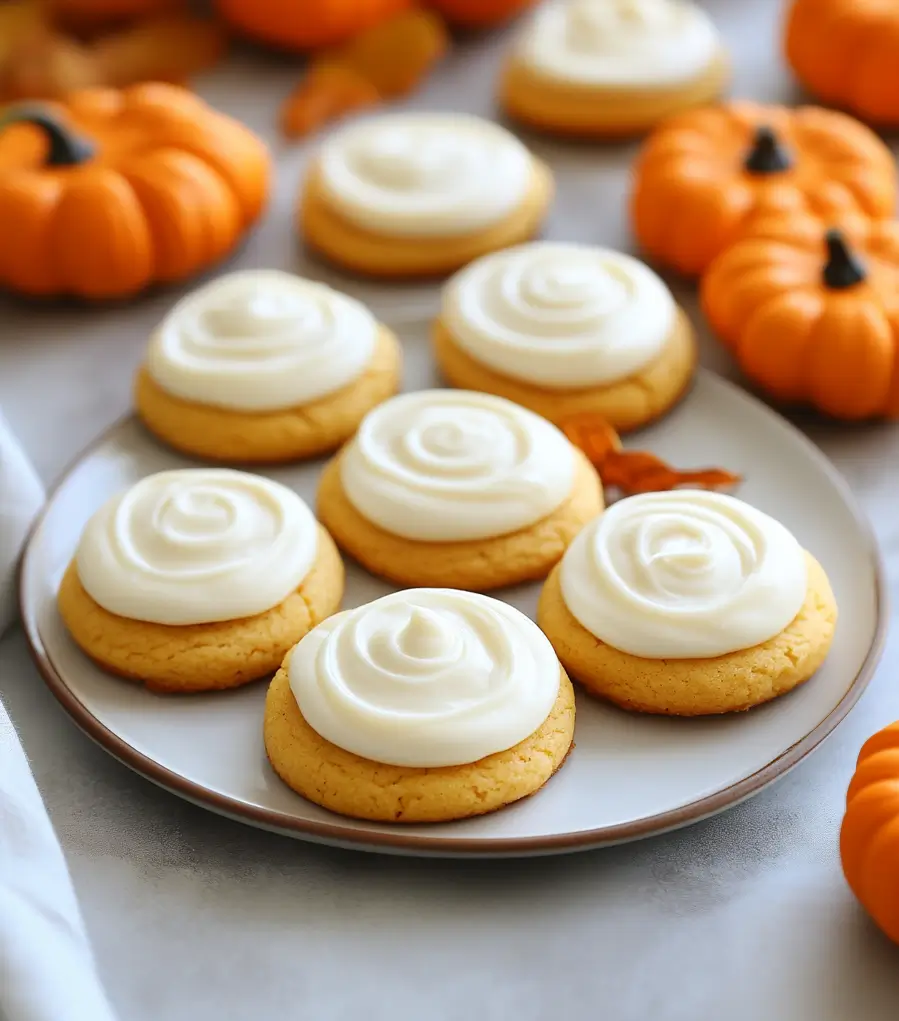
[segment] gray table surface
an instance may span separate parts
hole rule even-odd
[[[491,863],[401,859],[334,851],[266,834],[217,818],[151,786],[92,746],[57,706],[30,663],[22,635],[15,631],[0,644],[0,691],[17,726],[67,853],[105,982],[124,1020],[135,1021],[239,1021],[281,1017],[331,1021],[368,1016],[374,1021],[542,1021],[553,1018],[623,1021],[834,1021],[895,1019],[899,1005],[899,953],[869,926],[841,881],[836,844],[842,801],[858,748],[873,731],[899,717],[899,646],[892,640],[880,670],[862,702],[829,742],[786,779],[738,809],[685,831],[632,846],[553,859]],[[45,479],[51,484],[79,450],[129,407],[129,382],[150,329],[173,299],[171,292],[110,308],[32,307],[0,299],[0,402]],[[276,106],[297,75],[290,63],[243,52],[203,82],[203,95],[252,124],[273,143],[280,175],[270,214],[235,264],[307,269],[287,224],[305,152],[278,142],[274,129]],[[632,148],[568,147],[534,139],[533,144],[558,170],[561,192],[550,226],[550,236],[629,247],[623,203]],[[887,560],[894,597],[899,586],[898,426],[850,428],[813,424],[807,428],[849,479],[872,519]],[[735,95],[791,102],[797,98],[777,54],[778,0],[706,0],[736,57]],[[491,91],[503,35],[460,46],[414,105],[491,113]],[[732,376],[729,360],[705,337],[704,364]]]

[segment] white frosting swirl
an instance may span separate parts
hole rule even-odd
[[[337,746],[369,760],[398,766],[429,768],[465,765],[515,746],[539,729],[549,716],[558,696],[561,672],[553,647],[535,624],[516,609],[486,596],[441,589],[417,589],[391,594],[365,606],[332,616],[303,638],[288,659],[289,682],[303,717],[318,734]]]
[[[341,482],[348,499],[362,515],[386,531],[413,540],[440,542],[481,539],[507,534],[530,526],[557,509],[571,493],[575,468],[575,449],[560,431],[544,419],[502,398],[472,392],[435,390],[401,395],[383,404],[368,414],[341,461]]]
[[[689,0],[551,0],[536,11],[519,40],[515,54],[520,63],[547,77],[574,86],[617,87],[654,87],[677,84],[698,76],[711,64],[721,45],[717,31],[709,15]]]
[[[373,356],[378,323],[362,304],[325,286],[281,271],[263,270],[228,274],[193,292],[175,305],[152,338],[147,357],[148,372],[163,390],[185,400],[246,412],[272,411],[300,406],[339,390],[361,376]]]
[[[494,253],[474,262],[450,280],[444,295],[442,318],[456,344],[477,360],[506,376],[551,388],[572,389],[608,384],[627,378],[659,356],[674,326],[676,305],[665,284],[646,266],[625,254],[584,245],[537,242]]]
[[[578,535],[561,561],[561,593],[571,613],[593,636],[621,651],[649,659],[711,658],[756,646],[776,636],[790,624],[801,608],[807,595],[807,569],[804,551],[789,531],[774,519],[733,497],[701,491],[678,491],[630,497],[614,505]]]
[[[298,587],[314,563],[317,552],[317,524],[307,505],[292,490],[260,476],[226,469],[173,470],[149,476],[110,500],[87,523],[75,556],[79,579],[91,598],[110,613],[131,619],[170,625],[187,625],[239,619],[264,612],[279,604]]]
[[[389,236],[424,237],[448,237],[473,233],[503,220],[521,204],[528,193],[533,161],[526,147],[501,126],[471,116],[437,113],[404,113],[365,120],[343,129],[324,144],[319,160],[320,180],[329,200],[342,216],[366,229]]]

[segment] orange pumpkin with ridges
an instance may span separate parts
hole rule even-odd
[[[290,50],[307,51],[341,43],[412,6],[412,0],[216,0],[218,11],[232,26],[250,37],[273,46]]]
[[[795,0],[788,15],[785,37],[785,51],[788,62],[803,85],[824,102],[849,110],[865,120],[882,125],[899,126],[899,5],[889,0]]]
[[[843,219],[839,229],[826,230],[816,218],[800,214],[770,220],[762,226],[765,236],[745,239],[718,256],[701,282],[701,305],[712,328],[736,358],[744,373],[766,392],[781,402],[811,405],[826,414],[846,421],[880,417],[899,418],[899,222],[872,221],[859,217]]]
[[[179,281],[202,271],[230,253],[258,217],[267,199],[270,161],[264,144],[235,120],[213,111],[189,91],[170,85],[146,84],[124,90],[94,89],[73,93],[66,103],[12,108],[0,122],[0,222],[5,240],[0,245],[0,286],[28,295],[45,296],[67,295],[93,299],[128,297],[153,283]]]
[[[847,794],[847,805],[840,834],[840,851],[844,874],[852,891],[883,932],[892,940],[899,943],[899,721],[874,735],[862,748],[855,773]]]
[[[636,162],[632,205],[634,231],[644,251],[657,262],[688,276],[699,276],[719,253],[753,230],[753,220],[808,211],[831,219],[859,213],[873,217],[892,216],[897,198],[897,171],[891,152],[871,130],[844,114],[813,107],[794,109],[739,102],[687,112],[666,122],[649,138]]]

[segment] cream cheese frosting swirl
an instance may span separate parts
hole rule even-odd
[[[546,77],[577,86],[641,88],[674,85],[698,76],[711,64],[720,47],[719,36],[711,18],[695,4],[686,0],[551,0],[535,13],[519,40],[516,53],[518,61]]]
[[[239,619],[262,613],[278,605],[298,587],[314,563],[317,552],[317,524],[307,505],[292,490],[260,476],[224,469],[186,469],[150,475],[106,503],[87,523],[75,555],[79,581],[94,601],[111,613],[131,619],[170,625],[187,625]]]
[[[713,658],[764,643],[783,631],[799,613],[807,594],[807,569],[804,551],[789,531],[776,520],[735,498],[710,492],[688,490],[635,496],[615,504],[578,535],[563,557],[560,579],[563,599],[572,614],[588,632],[613,648],[640,657],[654,659]]]
[[[404,113],[364,120],[340,131],[324,144],[318,163],[321,184],[329,201],[342,216],[361,227],[383,235],[410,237],[451,237],[477,232],[505,219],[524,201],[529,189],[533,163],[528,150],[509,132],[497,125],[475,117],[440,113]]]
[[[539,729],[551,712],[559,693],[561,668],[549,641],[531,620],[509,605],[485,596],[452,590],[420,589],[399,592],[329,618],[303,638],[289,657],[289,683],[303,717],[318,734],[338,747],[367,759],[396,766],[435,768],[468,764],[515,746]]]
[[[154,381],[165,391],[184,400],[250,413],[280,410],[300,406],[337,391],[362,376],[374,353],[378,323],[361,303],[326,286],[277,270],[260,270],[228,274],[199,289],[177,303],[154,334],[148,351],[147,368]]]
[[[494,253],[480,259],[456,275],[445,289],[442,317],[456,344],[478,361],[509,377],[549,388],[574,389],[614,383],[633,375],[660,355],[674,327],[677,306],[664,283],[648,267],[625,254],[585,245],[537,242]]]
[[[386,531],[408,539],[438,542],[484,539],[519,531],[557,510],[573,489],[575,465],[575,449],[560,431],[544,419],[502,398],[473,392],[434,390],[402,395],[386,402],[368,414],[341,460],[341,484],[348,499],[362,515]]]

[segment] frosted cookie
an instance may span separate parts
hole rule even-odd
[[[330,810],[351,817],[398,823],[442,822],[489,813],[538,791],[563,763],[571,747],[575,720],[574,692],[549,642],[532,621],[510,606],[485,596],[440,589],[419,589],[392,594],[360,608],[338,614],[309,633],[290,654],[269,688],[265,711],[264,740],[269,760],[280,777],[300,795]]]
[[[602,416],[619,431],[633,430],[662,415],[686,392],[695,371],[697,348],[693,329],[662,280],[645,265],[616,251],[575,244],[536,242],[486,256],[459,272],[445,287],[441,314],[434,331],[434,353],[445,379],[457,387],[501,395],[559,424],[575,415],[590,413]]]
[[[556,427],[523,408],[496,397],[469,392],[433,390],[395,397],[367,416],[353,440],[325,467],[318,495],[318,514],[343,549],[370,571],[400,584],[485,590],[545,577],[585,522],[599,513],[603,506],[602,487],[595,469]]]
[[[273,463],[312,457],[333,450],[351,436],[366,412],[399,390],[402,353],[398,341],[361,303],[324,285],[273,269],[228,274],[202,287],[176,304],[154,333],[135,383],[135,401],[139,416],[150,431],[175,449],[206,459],[247,463]]]
[[[441,113],[401,113],[358,121],[326,140],[308,175],[299,204],[299,229],[308,246],[340,266],[362,274],[383,277],[428,276],[451,272],[481,255],[528,239],[538,233],[554,193],[551,172],[510,133],[494,123],[466,115]]]
[[[302,500],[285,486],[255,475],[223,469],[166,471],[149,476],[107,502],[87,523],[75,555],[62,580],[58,596],[60,615],[78,646],[104,669],[162,692],[194,692],[231,688],[272,673],[298,639],[340,607],[345,573],[336,547]]]
[[[536,128],[575,137],[609,138],[646,132],[661,120],[680,111],[712,102],[725,90],[729,77],[728,60],[718,33],[707,13],[690,0],[551,0],[537,9],[515,42],[501,82],[501,102],[510,116]]]
[[[565,669],[589,691],[628,709],[651,713],[692,716],[745,710],[784,694],[811,678],[829,653],[837,622],[837,607],[825,571],[782,524],[735,498],[706,492],[682,491],[631,497],[614,505],[580,534],[545,584],[539,603],[538,622],[554,646]]]

